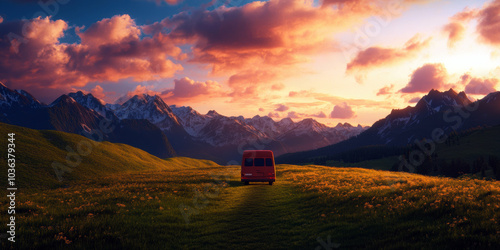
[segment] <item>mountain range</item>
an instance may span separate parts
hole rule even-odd
[[[441,134],[446,135],[454,131],[458,132],[477,127],[488,127],[495,126],[500,124],[500,92],[493,92],[481,99],[473,102],[467,96],[464,92],[458,93],[452,89],[442,92],[433,89],[426,95],[420,99],[414,107],[409,106],[403,109],[395,109],[388,115],[384,118],[374,123],[370,128],[356,136],[335,144],[313,150],[283,155],[277,159],[277,162],[284,163],[305,163],[318,158],[327,156],[329,157],[358,148],[375,145],[396,146],[404,146],[418,142],[424,139],[432,139],[437,134]]]
[[[80,91],[61,96],[48,105],[40,102],[31,94],[22,90],[12,90],[0,83],[0,122],[37,129],[47,129],[87,135],[93,139],[127,144],[144,150],[156,156],[164,158],[176,155],[213,160],[221,164],[240,160],[242,149],[269,149],[274,151],[276,155],[320,148],[345,140],[366,130],[369,127],[353,126],[347,123],[329,127],[312,119],[295,122],[288,117],[276,122],[268,116],[257,116],[250,118],[224,116],[213,110],[204,115],[189,107],[168,106],[158,95],[137,95],[130,98],[121,98],[116,104],[108,104],[90,94],[86,94]]]

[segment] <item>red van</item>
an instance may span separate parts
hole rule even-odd
[[[269,150],[246,150],[243,154],[241,169],[241,181],[247,185],[251,182],[269,182],[269,185],[272,185],[275,180],[275,165],[273,152]]]

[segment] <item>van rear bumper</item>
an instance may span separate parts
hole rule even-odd
[[[242,182],[271,182],[269,181],[275,182],[275,178],[243,178],[242,176],[241,181]]]

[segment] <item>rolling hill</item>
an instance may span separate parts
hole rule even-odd
[[[66,185],[71,181],[84,179],[101,175],[115,174],[119,172],[156,170],[172,168],[172,163],[177,166],[181,165],[185,166],[189,165],[181,163],[183,158],[178,158],[163,160],[140,149],[125,144],[93,141],[83,136],[64,132],[48,130],[37,130],[6,124],[0,122],[0,133],[5,136],[9,133],[15,133],[16,157],[17,185],[23,187],[52,187]],[[52,165],[55,161],[66,166],[62,168],[64,182],[59,182]],[[81,163],[74,166],[67,163],[66,157],[69,157],[71,163],[77,163],[74,153],[79,153],[78,147],[84,154],[80,155]],[[1,168],[6,171],[6,160],[4,156],[0,160]],[[7,139],[0,141],[0,148],[7,149]],[[200,160],[204,165],[215,165],[215,163]],[[1,178],[0,185],[6,186],[6,178]],[[68,154],[68,145],[73,153]],[[88,155],[84,156],[89,151]]]

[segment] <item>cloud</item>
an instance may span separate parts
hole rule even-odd
[[[280,104],[276,106],[278,107],[273,111],[282,112],[289,110],[289,107],[285,105],[281,104]]]
[[[274,70],[270,69],[266,69],[264,70],[247,70],[241,71],[236,74],[230,76],[228,80],[228,84],[232,91],[229,95],[233,97],[258,96],[259,93],[271,90],[280,90],[285,87],[281,84],[269,84],[273,81],[278,77],[278,73]]]
[[[312,114],[296,112],[297,111],[290,111],[289,113],[288,111],[287,117],[292,119],[296,119],[311,118],[311,117],[318,118],[327,118],[327,115],[322,111]],[[278,118],[280,117],[275,117]]]
[[[161,5],[162,2],[164,2],[170,5],[176,5],[183,1],[184,0],[155,0],[157,4],[157,5]]]
[[[271,90],[280,91],[278,90],[283,90],[285,87],[286,86],[282,83],[276,83],[278,84],[274,84],[271,86]]]
[[[478,12],[474,9],[465,8],[463,11],[456,14],[450,18],[450,22],[442,28],[443,33],[448,36],[448,46],[453,47],[458,41],[462,40],[465,34],[466,29],[465,25],[469,22],[474,18],[475,18]]]
[[[281,118],[280,114],[276,112],[272,113],[273,112],[269,112],[268,116],[271,118]]]
[[[260,113],[261,112],[265,111],[265,109],[263,108],[259,108]]]
[[[169,101],[173,103],[180,102],[196,102],[209,97],[218,95],[223,96],[225,95],[220,84],[214,81],[207,81],[203,82],[195,81],[187,77],[182,78],[174,80],[174,88],[165,90],[161,94],[164,99]]]
[[[318,113],[310,115],[311,117],[322,118],[327,118],[327,115],[322,111],[321,111]]]
[[[384,95],[388,95],[393,93],[394,85],[393,84],[385,86],[378,90],[377,94],[376,94],[377,96]]]
[[[331,95],[323,93],[319,93],[311,91],[305,90],[300,91],[289,91],[289,97],[296,98],[310,98],[333,104],[346,102],[353,106],[362,107],[372,107],[377,106],[383,108],[390,109],[394,108],[391,102],[386,100],[387,101],[378,101],[366,99],[361,99],[345,98]]]
[[[298,113],[294,111],[291,111],[290,113],[289,111],[287,117],[293,119],[299,119],[303,117],[303,115]]]
[[[60,42],[69,27],[65,21],[39,17],[29,20],[6,22],[0,24],[0,79],[19,88],[34,92],[44,89],[56,92],[84,86],[90,82],[114,82],[129,78],[137,82],[171,77],[175,72],[182,70],[182,66],[173,62],[172,58],[182,57],[181,49],[177,47],[163,34],[141,38],[141,30],[127,14],[104,19],[91,25],[88,29],[75,28],[76,33],[81,39],[81,43],[68,44]]]
[[[0,16],[0,22],[1,24],[4,20],[2,16]]]
[[[465,91],[467,94],[484,95],[491,93],[496,91],[496,85],[498,84],[499,80],[495,78],[479,78],[473,77],[468,74],[464,74],[461,78],[462,79],[462,83],[465,84]]]
[[[476,29],[479,34],[484,42],[494,45],[500,45],[500,0],[496,0],[486,5],[482,10],[480,10],[477,16],[478,22]]]
[[[405,87],[400,90],[400,92],[405,93],[426,93],[432,89],[436,89],[438,90],[444,87],[447,76],[448,76],[447,71],[443,64],[426,64],[420,67],[413,72],[409,83]]]
[[[188,58],[188,62],[201,64],[210,67],[212,75],[232,75],[229,83],[234,90],[233,96],[243,96],[260,94],[263,90],[282,90],[284,86],[275,82],[279,79],[283,79],[297,74],[300,64],[311,60],[311,56],[328,51],[335,51],[339,49],[333,37],[336,32],[344,31],[356,24],[362,23],[366,18],[383,11],[380,7],[368,1],[363,1],[363,8],[323,8],[312,1],[296,0],[285,1],[275,0],[251,2],[242,6],[230,7],[222,6],[213,10],[194,10],[186,11],[152,24],[143,26],[144,32],[148,34],[164,33],[177,44],[189,44],[192,48]],[[262,81],[239,81],[235,78],[249,78],[254,72],[271,75],[271,77],[262,76]],[[269,87],[268,82],[274,82]],[[232,84],[236,82],[243,84]]]
[[[416,103],[422,98],[418,97],[415,97],[411,99],[410,98],[409,103]]]
[[[136,95],[141,95],[145,94],[153,96],[155,95],[159,95],[160,93],[160,92],[152,90],[152,86],[149,86],[137,85],[135,89],[131,91],[127,92],[127,96],[130,98]]]
[[[330,118],[343,119],[347,119],[355,117],[355,114],[351,107],[346,103],[345,102],[339,105],[335,105],[334,108],[330,114]]]
[[[430,39],[422,41],[421,40],[418,35],[414,36],[414,37],[407,41],[403,48],[393,48],[371,47],[361,51],[348,63],[346,71],[348,74],[384,65],[386,65],[404,60],[414,56],[421,50],[429,45]]]
[[[104,99],[106,96],[105,92],[104,94],[104,90],[100,85],[96,85],[93,89],[90,90],[92,91],[90,91],[93,96],[99,99]]]

